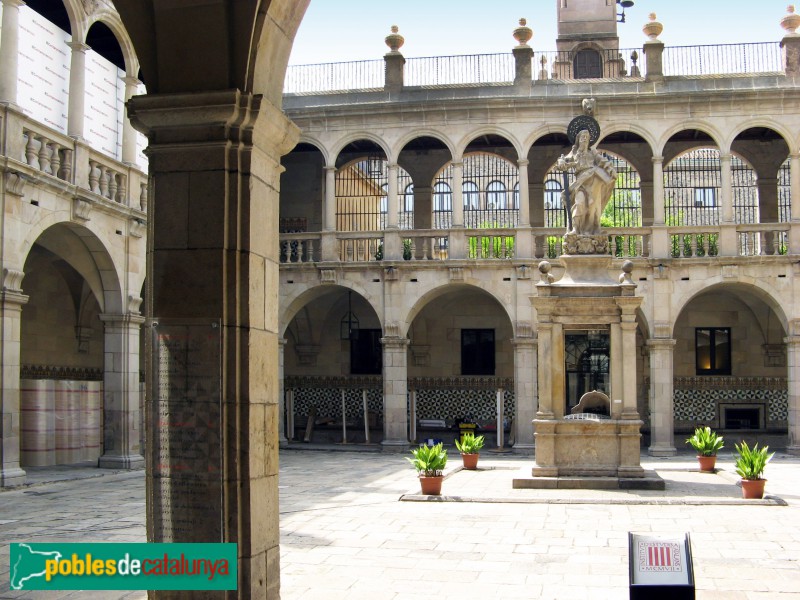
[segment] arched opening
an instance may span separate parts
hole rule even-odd
[[[751,443],[757,439],[763,443],[771,440],[780,446],[784,445],[787,428],[787,355],[784,340],[786,333],[781,317],[776,312],[771,300],[753,288],[745,285],[718,285],[694,297],[683,308],[675,323],[674,337],[677,341],[674,352],[674,424],[677,439],[699,426],[708,426]]]
[[[408,336],[410,340],[408,368],[409,385],[415,400],[418,439],[450,437],[457,434],[459,424],[463,422],[476,423],[481,431],[496,432],[497,420],[496,413],[498,393],[502,394],[506,428],[510,430],[511,422],[515,413],[514,379],[514,351],[510,341],[513,336],[512,326],[505,308],[487,292],[471,286],[453,285],[445,288],[421,307],[411,322]]]
[[[286,401],[286,436],[289,441],[342,442],[348,430],[347,442],[365,442],[365,418],[373,440],[380,439],[383,420],[382,389],[382,328],[377,314],[368,300],[358,293],[340,286],[334,286],[321,290],[312,290],[311,299],[298,310],[285,329],[284,364],[284,390]]]

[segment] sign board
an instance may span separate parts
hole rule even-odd
[[[668,598],[672,600],[695,599],[695,587],[689,533],[679,536],[658,536],[629,533],[630,600],[656,600],[660,598]]]

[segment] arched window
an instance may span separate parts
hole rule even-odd
[[[439,182],[434,185],[433,196],[433,210],[436,212],[452,211],[452,191],[449,185],[443,182]]]
[[[574,59],[574,77],[579,79],[584,78],[598,78],[602,77],[602,60],[599,52],[591,49],[585,49],[577,52]]]
[[[507,197],[506,187],[501,181],[491,181],[487,187],[487,208],[506,209]]]
[[[512,205],[509,207],[513,209],[519,208],[520,204],[520,192],[519,183],[517,182],[514,186],[512,196]]]
[[[562,200],[561,198],[561,194],[563,190],[562,185],[557,180],[551,179],[547,179],[545,183],[544,206],[545,210],[554,209],[560,209]]]
[[[464,204],[464,208],[468,210],[477,210],[479,207],[479,190],[477,184],[471,181],[465,181],[462,187],[462,191]]]

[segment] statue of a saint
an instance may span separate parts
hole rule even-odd
[[[568,155],[560,157],[557,164],[559,169],[575,168],[575,182],[569,186],[569,192],[572,203],[572,230],[568,233],[572,234],[593,236],[601,234],[600,220],[602,213],[612,194],[616,179],[616,171],[611,161],[590,146],[590,132],[584,128],[577,134],[574,145]]]

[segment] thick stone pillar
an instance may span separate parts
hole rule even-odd
[[[635,311],[641,303],[641,299],[633,297],[619,297],[616,301],[620,307],[621,313],[620,333],[622,366],[622,398],[623,402],[622,419],[639,419],[637,404],[637,384],[636,335],[637,327]]]
[[[788,430],[787,453],[800,456],[800,335],[791,335],[783,340],[787,347],[788,387]]]
[[[268,99],[234,90],[212,92],[139,96],[129,102],[129,112],[135,127],[149,136],[149,169],[155,192],[149,211],[148,262],[148,311],[163,323],[184,321],[217,324],[217,365],[187,365],[198,384],[218,382],[220,419],[213,422],[199,420],[190,432],[161,419],[150,419],[148,439],[155,442],[147,452],[148,540],[152,542],[230,542],[238,544],[239,577],[237,594],[205,593],[205,598],[279,598],[278,467],[278,319],[274,301],[278,294],[278,245],[268,232],[278,231],[280,157],[295,147],[300,131]],[[172,444],[195,457],[195,448],[208,463],[206,472],[176,472],[169,449]],[[179,399],[153,388],[153,376],[148,378],[148,402],[167,409]],[[192,398],[183,401],[181,420],[194,422]],[[190,598],[192,592],[157,592],[156,598]],[[213,398],[218,393],[211,389],[204,394]]]
[[[3,286],[0,292],[0,351],[1,355],[0,372],[2,379],[0,383],[0,488],[25,484],[26,474],[19,464],[20,449],[20,373],[21,313],[23,305],[28,302],[28,296],[22,294],[20,286],[24,273],[20,270],[3,269]]]
[[[68,111],[68,135],[76,139],[84,139],[84,118],[86,70],[85,66],[86,52],[90,47],[82,42],[73,41],[68,44],[72,50],[71,54]]]
[[[516,408],[515,422],[515,435],[514,452],[524,454],[531,454],[534,447],[534,431],[531,423],[536,416],[538,408],[536,391],[537,373],[537,340],[530,336],[529,330],[527,335],[519,335],[512,340],[514,351],[514,373]]]
[[[0,37],[0,102],[17,104],[18,58],[19,36],[19,7],[25,4],[22,0],[2,0],[2,37]]]
[[[652,39],[645,42],[643,46],[643,50],[645,54],[646,64],[646,69],[645,80],[648,82],[658,82],[663,81],[664,77],[663,72],[663,61],[664,43],[656,39]]]
[[[653,338],[647,341],[650,352],[650,396],[649,400],[650,422],[650,445],[647,453],[653,456],[674,456],[677,452],[674,443],[673,378],[673,350],[676,344],[676,340],[671,338]],[[664,324],[663,328],[669,329],[669,324]]]
[[[103,314],[99,316],[104,325],[104,405],[103,409],[104,423],[104,454],[99,458],[98,466],[102,468],[125,469],[143,468],[144,464],[140,442],[140,426],[141,418],[139,374],[140,329],[145,320],[140,314],[131,312],[127,314]],[[137,311],[141,300],[137,298],[134,303]]]
[[[335,184],[336,166],[324,166],[325,173],[324,204],[322,213],[323,221],[323,231],[321,243],[321,255],[323,261],[334,261],[338,260],[338,249],[336,239],[336,231],[337,227],[336,216],[336,189]]]
[[[122,146],[122,154],[121,159],[125,164],[132,165],[137,165],[137,133],[131,124],[130,120],[127,116],[127,107],[123,121]],[[125,103],[138,92],[139,79],[129,76],[122,79],[125,85]]]
[[[391,328],[396,330],[396,326],[388,325],[387,330],[387,335],[380,340],[383,346],[383,384],[384,406],[384,438],[382,442],[383,449],[387,451],[400,452],[409,448],[408,431],[408,419],[407,394],[408,390],[407,371],[407,349],[410,342],[407,338],[401,338],[396,331],[392,332]]]

